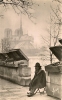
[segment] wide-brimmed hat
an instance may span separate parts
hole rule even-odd
[[[37,62],[34,67],[42,67],[39,65],[41,64]]]

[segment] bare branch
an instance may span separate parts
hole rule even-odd
[[[53,9],[52,6],[50,6],[52,11],[53,11],[59,22],[61,22],[61,18],[60,20],[57,14]]]
[[[59,29],[58,32],[58,33],[56,37],[56,42],[55,40],[54,47],[56,45],[59,33]],[[60,26],[59,27],[60,29]]]
[[[15,13],[19,14],[20,13],[27,14],[29,19],[31,19],[32,22],[32,19],[30,18],[34,18],[33,14],[30,10],[29,12],[29,9],[33,10],[33,5],[35,5],[39,6],[39,5],[35,3],[31,0],[0,0],[0,5],[4,5],[2,6],[5,7],[6,10],[6,6],[7,6],[11,5],[15,12]],[[21,9],[22,7],[22,11]],[[17,13],[17,11],[18,11],[18,12]]]
[[[49,47],[49,46],[48,43],[49,45],[49,41],[47,41],[43,36],[41,36],[48,46]]]
[[[20,13],[16,12],[15,7],[12,5],[11,5],[15,12],[15,13],[19,14]]]
[[[58,10],[61,14],[62,12],[59,7],[58,5]]]
[[[46,30],[49,34],[49,36],[50,34],[53,39],[55,37],[51,34],[49,29],[46,29]]]
[[[52,1],[56,1],[60,3],[61,5],[62,3],[60,0],[54,0]]]

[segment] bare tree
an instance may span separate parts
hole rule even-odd
[[[61,9],[62,3],[62,1],[60,0],[51,0],[53,1],[50,6],[50,17],[49,28],[46,29],[46,30],[48,33],[48,38],[42,37],[48,47],[55,46],[56,46],[57,42],[58,43],[60,32],[61,34],[60,30],[61,32],[62,19],[61,15],[62,13]],[[50,63],[52,63],[52,59],[53,55],[51,51],[50,52]],[[54,7],[53,5],[56,1],[56,5]]]
[[[56,19],[57,18],[55,23],[56,24],[54,25],[59,27],[58,29],[58,33],[57,36],[58,34],[57,39],[59,35],[60,35],[62,22],[62,15],[61,17],[62,13],[62,8],[61,10],[62,6],[62,0],[52,0],[57,3],[58,3],[56,10],[55,8],[54,10],[52,6],[51,8],[52,10],[55,15]]]
[[[57,4],[55,8],[54,9],[52,5],[50,5],[51,11],[51,17],[52,21],[51,19],[51,25],[54,27],[51,27],[50,35],[51,34],[53,34],[54,38],[53,36],[54,42],[54,47],[56,45],[59,39],[59,36],[61,32],[62,19],[61,15],[62,11],[61,12],[62,1],[60,0],[54,0],[52,1],[57,3]],[[51,64],[52,62],[52,57],[53,57],[51,52],[51,58],[50,56],[51,60]]]
[[[10,6],[8,5],[12,6],[12,7],[17,14],[21,13],[26,14],[27,14],[30,19],[33,17],[34,17],[32,12],[33,8],[33,4],[34,5],[40,6],[39,5],[35,3],[31,0],[0,0],[0,6],[5,7],[6,10],[6,7]]]

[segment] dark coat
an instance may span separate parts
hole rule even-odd
[[[44,70],[40,70],[37,74],[36,76],[36,73],[33,79],[32,79],[29,85],[30,88],[28,89],[31,90],[33,88],[37,89],[38,88],[44,88],[46,85],[46,75]]]

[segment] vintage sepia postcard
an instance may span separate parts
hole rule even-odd
[[[40,99],[49,100],[57,100],[61,99],[62,100],[62,0],[0,0],[0,100],[42,100]]]

